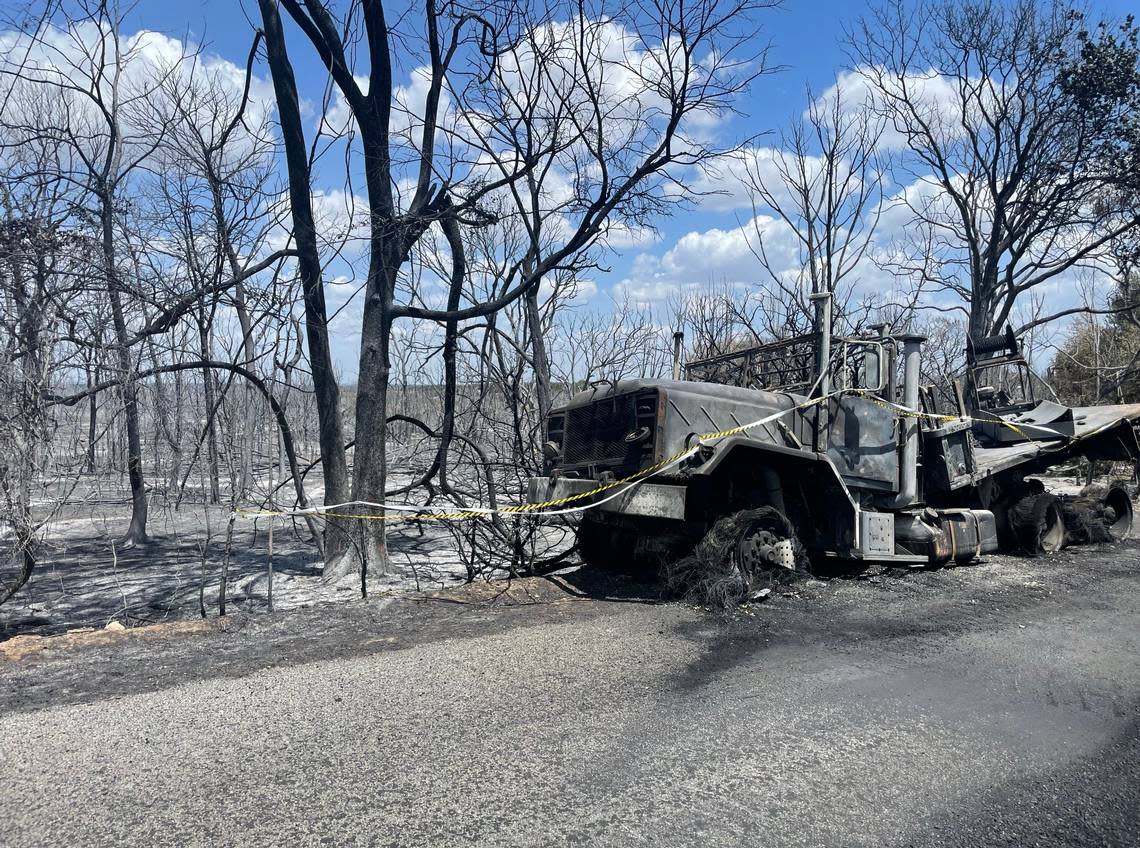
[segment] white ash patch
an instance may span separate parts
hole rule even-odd
[[[80,498],[61,508],[42,530],[38,564],[29,582],[0,609],[0,638],[20,633],[55,632],[82,627],[103,627],[115,620],[130,626],[199,617],[204,606],[207,616],[217,616],[229,508],[185,501],[177,508],[158,499],[151,503],[148,527],[152,542],[135,549],[124,549],[119,542],[129,522],[130,508],[125,495],[111,502],[91,503]],[[425,522],[392,525],[389,529],[390,574],[368,574],[368,595],[425,593],[465,582],[468,574],[445,527]],[[353,577],[333,586],[321,581],[321,562],[303,521],[274,517],[273,600],[275,611],[324,603],[350,601],[361,597],[360,578]],[[268,517],[261,517],[235,521],[227,587],[227,611],[267,611],[269,584]],[[4,574],[16,567],[16,561],[0,561]]]

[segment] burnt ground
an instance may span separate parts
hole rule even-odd
[[[446,590],[437,594],[316,605],[273,615],[243,615],[114,633],[104,631],[0,642],[0,750],[6,842],[10,844],[711,845],[1137,845],[1140,828],[1140,542],[1066,550],[1045,561],[996,556],[974,566],[915,572],[884,571],[807,582],[728,616],[657,600],[655,587],[591,572]]]
[[[39,562],[29,582],[0,609],[0,640],[26,634],[56,634],[80,627],[101,628],[114,621],[133,627],[200,618],[203,606],[210,617],[218,614],[222,568],[227,568],[227,611],[251,613],[268,610],[268,518],[240,518],[235,522],[226,566],[226,531],[229,509],[190,502],[176,509],[156,498],[148,524],[151,538],[146,544],[126,550],[118,541],[129,522],[129,504],[121,500],[69,505],[48,527],[39,550]],[[463,582],[467,573],[446,530],[439,525],[407,523],[392,526],[388,537],[393,569],[389,575],[371,577],[369,589],[373,593],[433,590]],[[332,601],[350,600],[361,593],[355,580],[335,587],[322,584],[320,559],[302,523],[276,519],[273,564],[275,608],[285,610]],[[0,561],[0,584],[9,581],[17,563]]]

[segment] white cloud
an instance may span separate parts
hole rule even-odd
[[[755,238],[749,227],[758,226],[768,235],[775,253],[782,255],[795,248],[789,237],[791,231],[766,216],[761,216],[745,225],[726,229],[716,228],[686,233],[661,255],[641,253],[635,259],[629,275],[614,286],[616,297],[627,297],[635,303],[650,303],[663,301],[682,291],[722,283],[752,283],[758,280],[761,269],[749,246],[751,238]]]
[[[781,220],[762,213],[734,227],[717,227],[685,233],[661,254],[642,252],[635,257],[628,275],[614,285],[614,294],[640,304],[661,303],[679,294],[695,292],[723,286],[772,291],[782,301],[788,297],[778,290],[753,250],[763,239],[764,252],[773,271],[789,289],[795,289],[808,284],[803,267],[802,245],[793,230]],[[892,219],[884,215],[871,248],[845,279],[845,284],[854,287],[856,297],[874,293],[880,301],[896,300],[908,284],[879,267],[874,260],[905,228],[909,219],[899,215]]]
[[[825,114],[832,109],[835,99],[839,96],[842,111],[854,115],[871,111],[881,112],[887,119],[878,143],[881,150],[899,150],[907,147],[907,139],[903,129],[906,119],[892,110],[892,98],[885,95],[878,85],[884,86],[889,94],[900,95],[905,93],[909,102],[914,104],[918,115],[938,132],[950,137],[957,137],[963,134],[961,97],[954,81],[932,69],[922,73],[892,75],[880,68],[861,67],[842,71],[837,75],[836,82],[817,98],[817,103]]]
[[[316,189],[311,192],[312,210],[317,233],[318,245],[322,252],[330,255],[339,250],[345,259],[357,258],[366,247],[366,242],[369,236],[369,206],[365,197],[340,189]],[[282,193],[275,201],[273,213],[279,223],[269,235],[268,241],[271,249],[280,250],[286,246],[292,234],[292,223],[288,193]]]
[[[609,222],[600,241],[607,247],[615,250],[650,247],[661,240],[660,232],[653,227],[632,225],[624,222]]]
[[[331,85],[328,94],[328,105],[320,120],[320,125],[323,130],[334,135],[340,135],[346,132],[354,123],[352,111],[340,90],[336,85]],[[361,75],[354,75],[353,79],[362,93],[367,94],[369,87],[369,77]]]
[[[91,93],[107,104],[117,104],[118,131],[123,141],[123,162],[129,162],[153,148],[161,123],[174,120],[176,103],[190,114],[207,139],[215,137],[232,121],[242,97],[246,75],[244,67],[157,32],[142,30],[129,35],[118,34],[94,22],[77,22],[62,28],[48,26],[33,35],[14,31],[0,32],[0,69],[8,72],[0,76],[0,99],[6,103],[8,141],[18,143],[22,132],[28,140],[46,129],[59,129],[84,148],[84,153],[97,159],[108,143],[109,129]],[[255,75],[250,80],[250,98],[244,118],[231,137],[234,157],[244,156],[256,145],[264,147],[264,125],[275,106],[271,82]],[[147,156],[149,161],[161,167],[162,149]],[[19,129],[19,117],[24,116],[28,127]]]
[[[558,294],[562,302],[575,303],[581,303],[592,299],[598,293],[598,287],[595,281],[588,279],[576,279],[559,283],[557,287]],[[552,280],[548,277],[542,280],[539,291],[539,299],[546,302],[555,293],[556,288]]]
[[[427,66],[420,66],[411,70],[407,82],[394,88],[392,109],[389,122],[389,130],[394,140],[412,150],[418,150],[422,140],[422,132],[427,98],[431,83],[431,69]],[[340,89],[333,85],[329,95],[329,104],[321,120],[322,129],[334,135],[341,135],[355,124],[355,119]],[[445,129],[455,121],[449,94],[445,86],[441,91],[439,105],[439,124]],[[353,79],[362,93],[366,95],[369,90],[369,77],[355,74]]]
[[[697,165],[695,177],[685,182],[687,187],[696,197],[700,208],[714,212],[730,212],[744,209],[752,210],[755,196],[757,212],[765,208],[752,186],[763,185],[779,204],[787,208],[793,204],[794,199],[785,182],[781,172],[794,171],[795,157],[791,152],[771,147],[762,146],[733,151]],[[806,156],[802,165],[809,180],[819,173],[823,163],[819,157]]]

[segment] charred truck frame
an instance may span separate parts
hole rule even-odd
[[[668,562],[714,536],[740,569],[789,568],[829,560],[925,565],[969,560],[1000,549],[1036,555],[1054,552],[1067,543],[1125,536],[1132,524],[1132,501],[1121,487],[1112,487],[1101,498],[1068,501],[1051,494],[1029,477],[1077,457],[1137,463],[1140,458],[1140,405],[1072,408],[1034,399],[1031,375],[1013,333],[968,342],[966,376],[939,394],[921,383],[922,336],[885,334],[881,328],[867,337],[844,338],[818,333],[687,363],[683,379],[623,381],[592,386],[552,412],[546,424],[547,476],[531,479],[527,496],[531,504],[577,496],[629,477],[639,480],[578,501],[593,506],[583,512],[577,533],[583,560],[605,566]],[[651,475],[647,472],[698,443],[700,447],[683,461]],[[701,434],[724,432],[765,418],[767,422],[721,438],[701,440]],[[830,327],[826,301],[820,326]]]

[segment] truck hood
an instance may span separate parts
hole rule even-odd
[[[730,402],[734,407],[753,406],[758,410],[773,410],[786,409],[804,402],[805,396],[781,392],[773,392],[718,384],[677,380],[633,379],[601,383],[574,395],[561,409],[569,409],[588,405],[602,399],[644,389],[661,389],[670,398],[689,398],[699,403],[703,400],[710,402]]]

